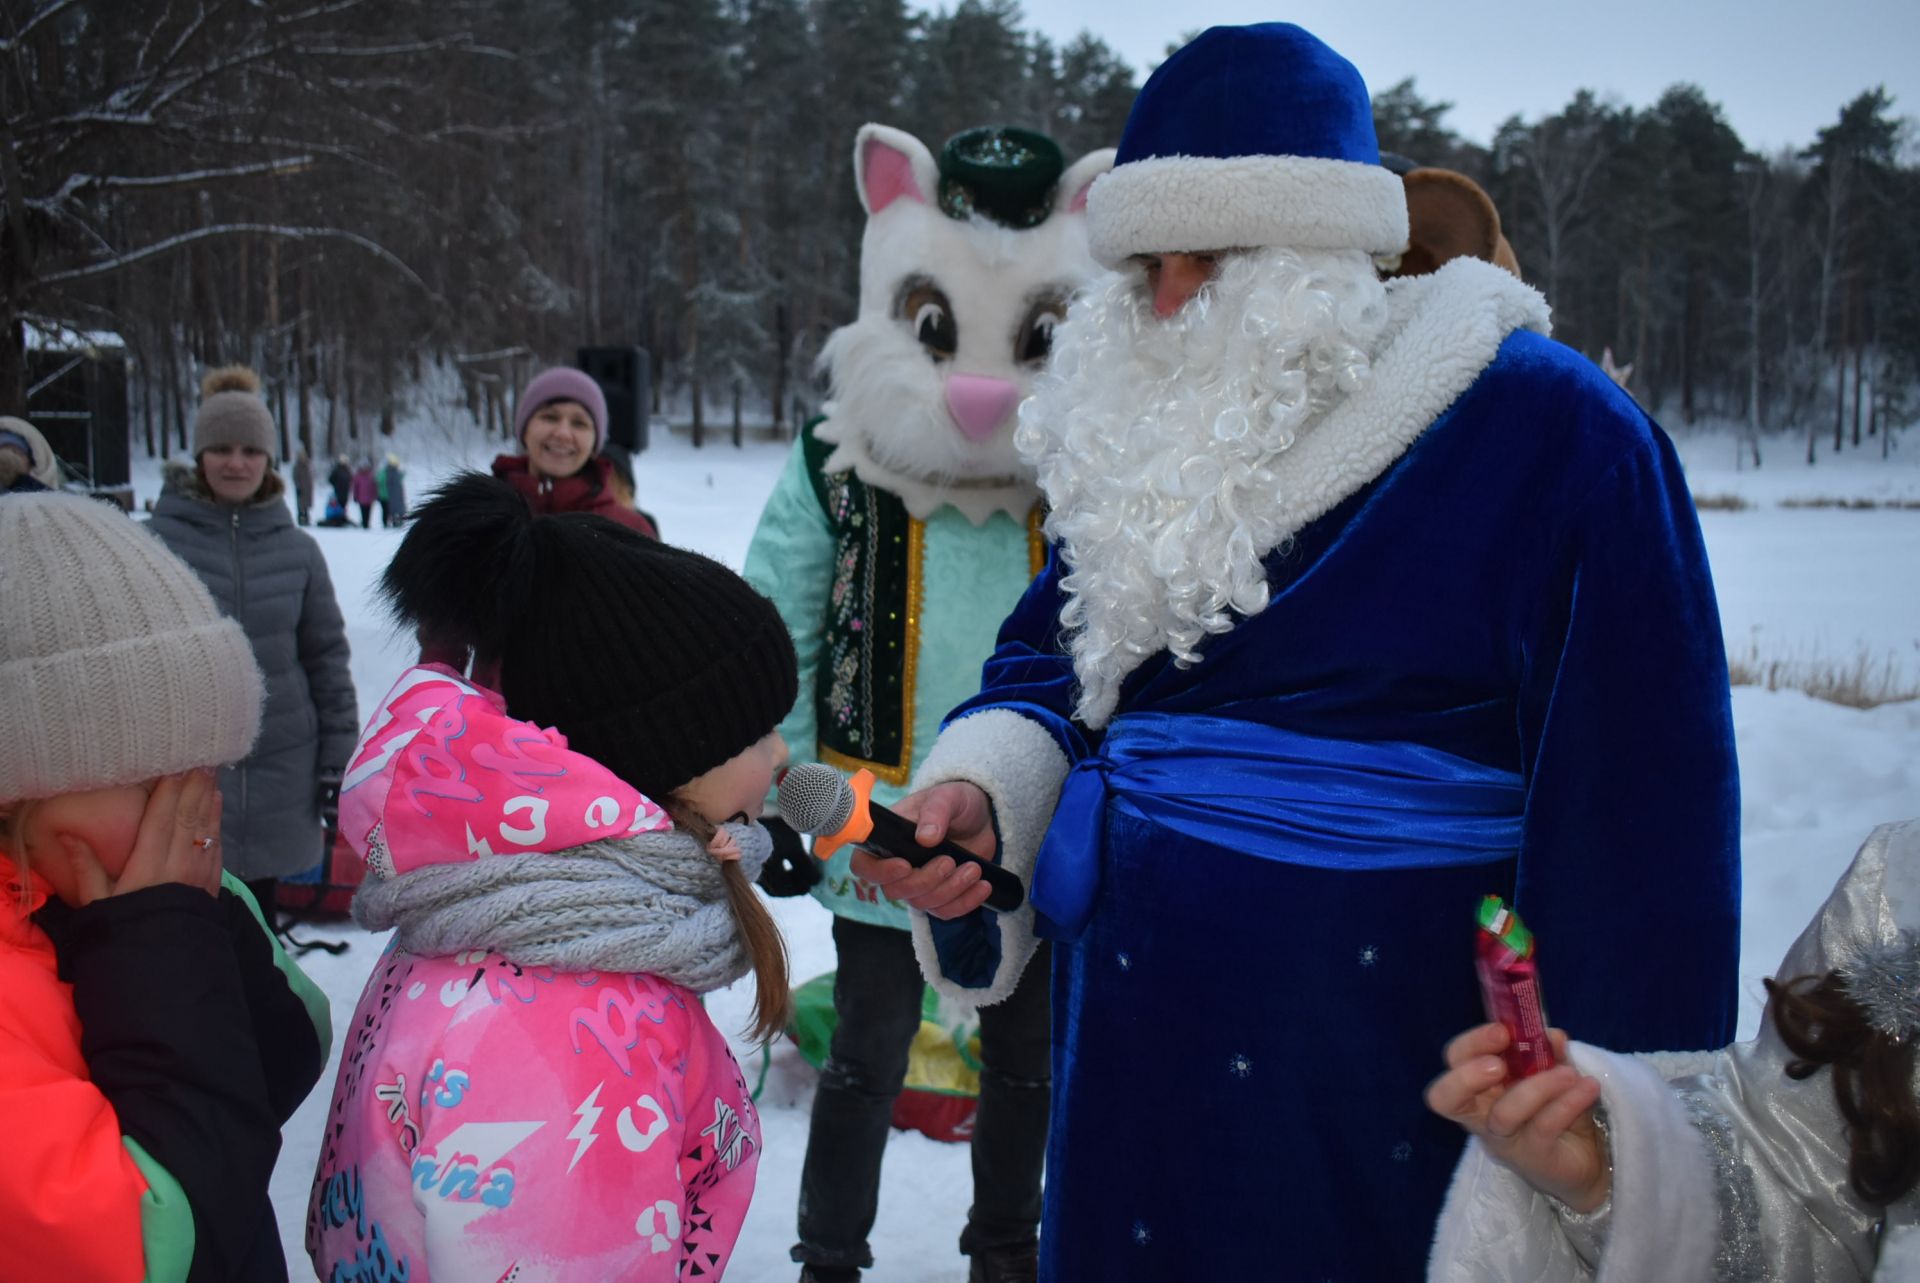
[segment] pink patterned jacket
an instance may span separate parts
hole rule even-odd
[[[308,1214],[307,1247],[324,1283],[562,1283],[566,1281],[716,1279],[724,1272],[751,1198],[760,1146],[759,1122],[737,1062],[693,992],[657,977],[524,968],[485,951],[425,958],[391,947],[369,977],[346,1039]],[[437,862],[545,851],[670,825],[656,806],[590,760],[567,750],[562,736],[507,717],[497,697],[438,665],[410,669],[376,711],[349,765],[341,801],[341,827],[379,877]]]

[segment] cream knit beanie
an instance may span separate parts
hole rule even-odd
[[[202,383],[203,400],[195,416],[192,450],[196,459],[204,450],[217,445],[251,446],[276,459],[278,452],[275,429],[271,414],[261,395],[259,378],[249,367],[236,365],[218,368],[208,373]]]
[[[246,756],[258,731],[264,689],[250,644],[239,625],[221,614],[198,577],[155,538],[114,508],[83,495],[32,494],[0,497],[0,667],[0,804],[135,783],[197,767],[227,764]]]

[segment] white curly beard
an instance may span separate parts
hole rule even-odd
[[[1269,592],[1263,559],[1284,538],[1285,499],[1273,463],[1336,404],[1367,383],[1372,352],[1388,319],[1387,292],[1364,253],[1260,249],[1223,257],[1216,280],[1171,319],[1155,318],[1138,268],[1093,285],[1056,331],[1050,367],[1021,411],[1015,442],[1034,466],[1052,509],[1046,532],[1059,543],[1067,569],[1061,622],[1080,686],[1077,715],[1087,726],[1103,727],[1113,713],[1124,677],[1163,648],[1183,667],[1198,662],[1201,640],[1265,609]]]

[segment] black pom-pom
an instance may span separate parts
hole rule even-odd
[[[525,499],[507,483],[482,473],[466,471],[441,486],[410,512],[409,530],[381,578],[379,590],[396,620],[411,627],[436,649],[461,648],[487,658],[499,655],[513,618],[524,608],[537,574],[534,524],[536,519]]]

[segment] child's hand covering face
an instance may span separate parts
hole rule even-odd
[[[705,819],[716,825],[732,822],[751,822],[759,817],[777,772],[788,763],[788,748],[777,732],[769,732],[766,736],[724,763],[693,779],[676,791],[679,798]]]
[[[142,785],[83,791],[46,800],[30,813],[24,832],[30,867],[44,879],[58,898],[77,908],[100,899],[174,881],[212,893],[218,893],[221,867],[219,840],[222,802],[211,772],[195,771]]]

